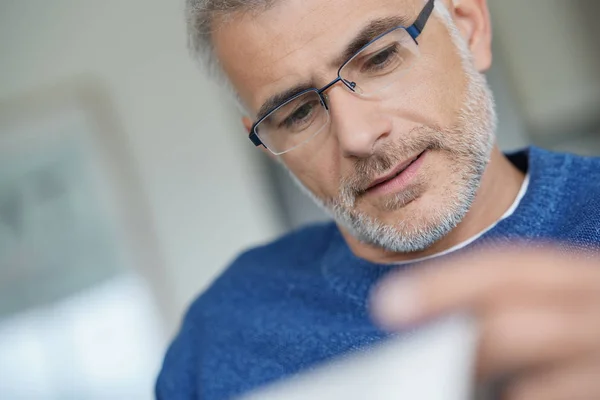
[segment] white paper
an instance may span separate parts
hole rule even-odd
[[[342,358],[325,365],[249,394],[239,400],[304,400],[308,399],[331,400],[376,400],[407,399],[430,400],[467,400],[471,398],[473,390],[473,372],[477,338],[477,330],[473,320],[465,316],[454,316],[360,352]]]

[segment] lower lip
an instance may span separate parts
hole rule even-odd
[[[428,151],[424,151],[408,168],[406,168],[402,173],[395,177],[368,190],[366,194],[381,195],[392,194],[397,193],[405,189],[417,174]]]

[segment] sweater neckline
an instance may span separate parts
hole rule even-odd
[[[352,253],[338,227],[334,224],[333,231],[326,249],[321,260],[321,270],[324,278],[333,290],[350,299],[361,306],[367,306],[368,296],[370,290],[377,281],[390,272],[412,268],[434,258],[451,256],[474,248],[486,243],[494,238],[503,236],[506,232],[510,232],[510,227],[517,221],[522,219],[524,214],[531,213],[532,204],[539,200],[540,195],[535,193],[537,181],[546,172],[543,163],[544,156],[551,153],[533,147],[506,155],[513,164],[527,175],[528,180],[524,184],[519,195],[519,199],[513,205],[512,213],[506,213],[500,220],[473,239],[469,239],[465,245],[429,257],[402,263],[388,264],[373,263],[358,257]],[[552,203],[552,199],[543,196],[545,201]]]

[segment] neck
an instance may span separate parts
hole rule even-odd
[[[524,181],[524,174],[513,165],[500,150],[497,146],[494,146],[489,163],[482,177],[481,184],[471,208],[460,223],[446,236],[425,250],[412,253],[393,253],[377,247],[360,242],[345,230],[340,229],[352,252],[359,257],[375,263],[389,263],[414,260],[444,251],[476,235],[495,223],[504,215],[514,202]]]

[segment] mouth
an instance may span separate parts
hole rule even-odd
[[[385,175],[375,180],[369,185],[365,191],[366,193],[383,194],[400,191],[407,186],[417,173],[425,157],[427,149],[411,158],[400,163],[391,171]]]

